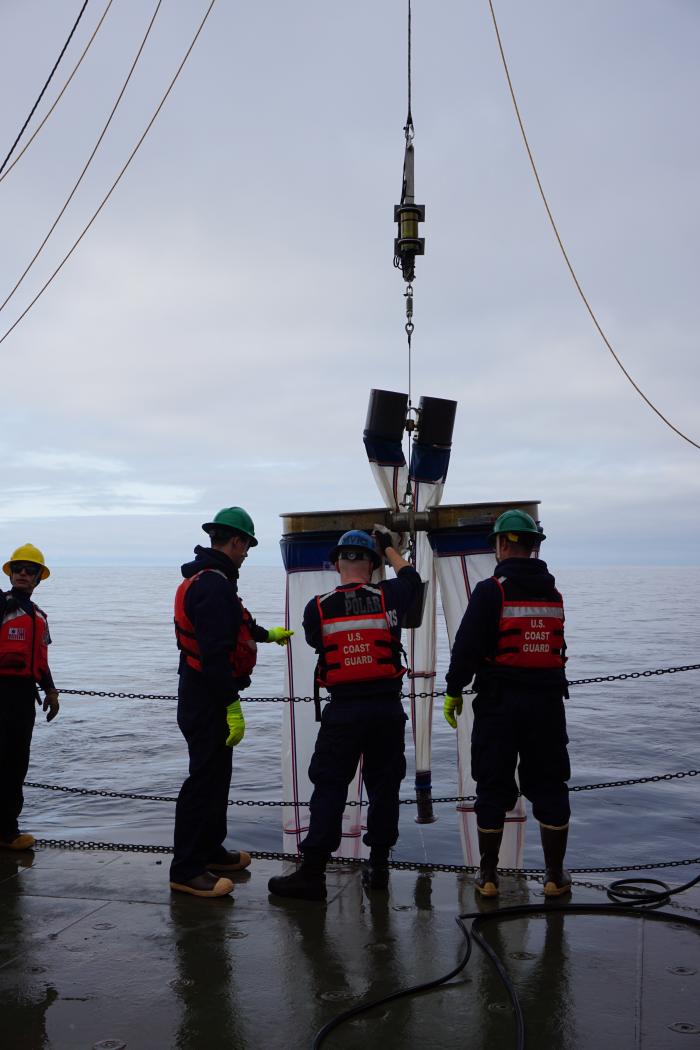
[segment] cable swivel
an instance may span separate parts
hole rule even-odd
[[[406,311],[407,322],[411,323],[413,315],[413,288],[412,283],[408,283],[407,288],[404,294],[406,301],[405,309]]]
[[[404,295],[406,302],[405,310],[407,319],[405,326],[405,331],[408,338],[409,346],[410,348],[411,337],[414,331],[413,316],[413,287],[410,282]],[[407,426],[407,429],[412,429]]]

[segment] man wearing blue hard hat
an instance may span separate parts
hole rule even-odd
[[[362,757],[362,774],[369,801],[365,842],[370,848],[369,862],[363,867],[363,883],[368,890],[387,890],[389,877],[389,852],[398,839],[399,791],[406,769],[404,740],[406,717],[401,700],[402,680],[406,670],[402,660],[401,624],[421,588],[420,576],[396,549],[399,542],[384,526],[375,526],[373,536],[360,529],[344,533],[329,556],[340,576],[340,583],[332,592],[314,597],[306,606],[303,621],[306,641],[318,653],[317,680],[329,693],[308,775],[314,786],[310,804],[310,827],[301,845],[303,860],[301,867],[290,875],[273,877],[268,884],[272,895],[322,901],[326,898],[325,867],[342,838],[342,817],[349,787]],[[373,573],[386,559],[397,578],[371,583]]]
[[[249,686],[257,657],[257,642],[275,642],[284,646],[292,632],[278,626],[268,630],[257,624],[238,596],[237,583],[240,569],[250,549],[258,544],[251,516],[241,507],[227,507],[201,526],[210,538],[211,547],[195,546],[195,559],[180,567],[184,578],[176,593],[174,621],[179,654],[178,725],[188,744],[189,774],[180,791],[176,805],[173,859],[170,870],[170,885],[173,890],[201,897],[219,897],[231,892],[234,884],[227,876],[248,866],[252,860],[247,852],[226,850],[228,800],[232,771],[232,750],[243,738],[245,727],[239,693]]]
[[[571,880],[563,865],[567,842],[570,812],[567,783],[570,773],[563,699],[568,697],[565,672],[566,654],[563,599],[545,562],[532,556],[546,537],[531,516],[518,508],[505,511],[495,522],[490,538],[495,548],[497,566],[493,576],[476,584],[454,642],[447,676],[444,716],[453,729],[463,708],[462,689],[474,679],[474,720],[471,743],[472,775],[476,783],[476,812],[481,866],[474,882],[479,895],[492,898],[498,894],[497,866],[506,813],[515,806],[519,792],[514,773],[518,767],[520,792],[530,801],[540,827],[545,863],[544,892],[549,898],[570,892]]]

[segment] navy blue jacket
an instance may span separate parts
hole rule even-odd
[[[229,652],[235,647],[242,620],[241,608],[237,596],[238,570],[227,556],[217,549],[198,546],[194,549],[195,559],[181,566],[182,576],[188,579],[205,569],[216,569],[220,572],[205,572],[188,590],[185,599],[185,613],[193,625],[202,660],[202,673],[187,666],[184,655],[180,653],[179,672],[182,686],[201,690],[202,684],[213,698],[226,706],[234,701],[239,691],[250,685],[250,677],[236,678],[229,660]],[[266,642],[268,632],[253,621],[250,629],[256,642]]]
[[[455,639],[446,679],[446,692],[452,696],[458,696],[476,674],[474,685],[477,692],[489,688],[494,681],[501,680],[523,687],[536,689],[551,688],[566,696],[566,679],[563,671],[508,668],[491,666],[485,662],[496,654],[502,602],[501,591],[494,577],[478,582],[472,594]],[[555,580],[543,560],[530,558],[510,558],[498,563],[496,574],[507,577],[516,599],[547,600],[555,597]]]
[[[401,638],[401,623],[421,584],[420,574],[411,566],[407,566],[399,570],[395,579],[380,581],[377,585],[382,589],[391,632],[399,642]],[[332,699],[336,699],[382,695],[399,695],[401,691],[401,680],[392,681],[385,679],[380,680],[334,686],[331,692]],[[312,598],[306,605],[303,618],[303,626],[307,643],[319,653],[321,652],[321,627],[316,598]],[[358,586],[354,583],[339,586],[336,590],[345,590]]]

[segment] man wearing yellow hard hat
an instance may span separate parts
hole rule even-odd
[[[32,544],[26,543],[16,549],[3,567],[4,572],[11,580],[10,592],[0,592],[0,848],[15,850],[31,849],[36,841],[32,835],[20,832],[18,821],[24,802],[22,789],[29,762],[31,740],[35,719],[35,703],[40,703],[37,686],[44,691],[43,709],[49,723],[59,712],[59,700],[48,663],[48,646],[51,642],[46,614],[30,599],[35,588],[50,575],[43,553]]]

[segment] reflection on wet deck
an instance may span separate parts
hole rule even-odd
[[[96,1046],[140,1050],[224,1048],[232,1050],[285,1050],[310,1047],[316,1030],[351,1005],[448,972],[463,954],[464,942],[453,916],[477,907],[467,876],[393,871],[390,895],[365,895],[356,869],[331,869],[327,905],[271,901],[266,881],[281,865],[260,860],[238,878],[234,899],[204,901],[169,893],[166,860],[149,854],[38,850],[32,855],[0,855],[0,995],[3,1050],[86,1050]],[[700,1032],[700,938],[692,928],[629,917],[552,915],[486,925],[485,936],[506,965],[523,1002],[529,1050],[588,1050],[598,1048],[665,1050],[687,1045],[681,1035]],[[507,1050],[515,1044],[511,1005],[491,965],[476,948],[465,972],[449,986],[377,1009],[330,1034],[323,1049],[425,1047]],[[535,883],[504,879],[503,905],[541,901]],[[599,903],[607,898],[597,890],[577,887],[574,900]],[[700,918],[698,888],[678,900]],[[695,873],[681,869],[684,881]]]

